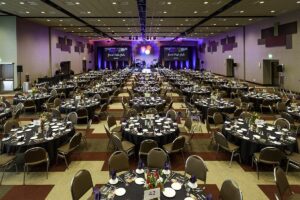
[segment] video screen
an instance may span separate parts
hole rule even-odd
[[[127,47],[111,47],[109,48],[104,48],[104,56],[105,60],[110,61],[128,61],[129,59],[129,48]]]
[[[188,52],[188,47],[164,47],[164,60],[166,61],[183,60],[188,60],[189,56],[188,57],[189,50]]]

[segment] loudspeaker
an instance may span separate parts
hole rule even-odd
[[[23,66],[21,65],[17,65],[17,72],[23,72]]]

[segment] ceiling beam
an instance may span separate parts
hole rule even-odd
[[[125,16],[120,17],[118,16],[89,16],[91,17],[83,16],[78,16],[79,18],[84,19],[139,19],[139,17]],[[169,19],[187,19],[185,18],[194,19],[205,18],[209,16],[159,16],[147,17],[146,15],[146,19],[162,19],[160,18]],[[247,15],[243,15],[239,16],[216,16],[212,18],[222,18],[220,19],[227,18],[272,18],[276,16],[272,15],[259,15],[255,16]],[[21,18],[47,18],[51,19],[56,18],[71,18],[73,17],[69,17],[63,16],[65,17],[42,16],[44,17],[38,16],[30,16]]]
[[[129,28],[127,27],[133,28],[137,28],[141,26],[96,26],[94,27],[100,28],[104,28],[108,27],[113,28]],[[176,27],[180,28],[191,27],[189,26],[164,26],[152,25],[150,26],[146,26],[146,28],[156,27],[167,28],[178,28]],[[213,25],[211,26],[202,26],[198,28],[210,28],[214,27],[216,28],[225,27],[223,28],[228,27],[239,27],[243,25],[236,26],[238,25],[230,25],[226,26],[220,25],[213,26]],[[72,25],[74,26],[49,26],[55,28],[60,28],[58,27],[62,28],[65,27],[70,28],[75,27],[73,28],[82,27],[88,27],[86,26],[76,26]]]
[[[200,26],[206,22],[222,13],[232,7],[242,1],[240,0],[231,0],[231,1],[220,8],[196,24],[190,27],[190,28],[183,32],[172,40],[173,41],[177,39],[181,36],[184,36],[193,32],[195,28],[199,27]]]
[[[4,14],[7,14],[5,15],[0,15],[3,16],[13,16],[20,17],[18,15],[5,11],[0,9],[0,12]]]
[[[142,39],[145,39],[146,25],[146,0],[137,0],[138,12],[139,14],[141,34]]]
[[[114,38],[110,36],[98,29],[94,26],[88,23],[75,15],[61,7],[53,2],[49,0],[41,0],[41,1],[54,8],[57,10],[58,10],[72,18],[84,24],[88,27],[92,29],[93,29],[94,32],[103,36],[103,37],[107,37],[113,40],[115,40]]]

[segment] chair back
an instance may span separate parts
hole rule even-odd
[[[165,164],[168,159],[168,157],[164,150],[160,148],[153,148],[153,149],[149,151],[147,159],[147,165],[150,169],[151,168],[163,169]]]
[[[275,120],[274,124],[275,126],[279,126],[281,128],[290,129],[290,124],[288,120],[283,118],[279,118]]]
[[[77,124],[78,117],[76,112],[71,112],[67,115],[67,119],[73,123],[73,124]]]
[[[242,194],[237,184],[237,183],[232,180],[225,180],[222,185],[221,188],[220,195],[220,199],[225,200],[242,200]]]
[[[181,136],[180,136],[176,138],[175,139],[172,143],[172,150],[170,151],[174,152],[177,152],[182,150],[183,148],[184,150],[185,142],[185,137]]]
[[[78,118],[87,117],[88,116],[88,112],[86,108],[83,107],[76,110],[76,111]]]
[[[294,124],[295,120],[294,119],[289,113],[285,112],[281,112],[280,116],[281,114],[281,118],[283,118],[289,121],[290,124]]]
[[[207,116],[212,117],[213,117],[214,113],[219,111],[218,110],[218,109],[214,107],[209,107],[207,111]]]
[[[110,139],[112,134],[111,133],[106,126],[105,124],[104,127],[107,137]]]
[[[285,102],[277,102],[276,104],[276,108],[279,113],[284,112],[287,110],[287,107]]]
[[[188,132],[191,132],[192,128],[192,121],[193,123],[191,116],[188,116],[185,121],[184,125],[188,130]]]
[[[93,100],[101,101],[101,97],[100,94],[96,94],[93,96]]]
[[[61,99],[59,98],[55,98],[54,101],[54,105],[53,103],[54,108],[59,107],[61,104]]]
[[[92,119],[90,119],[87,124],[86,133],[89,133],[90,129],[91,129]]]
[[[156,141],[155,140],[147,139],[143,141],[142,142],[140,146],[139,153],[141,153],[148,154],[150,150],[152,150],[154,148],[158,147],[158,145]]]
[[[16,119],[14,120],[19,119],[20,114],[21,116],[22,110],[23,109],[19,109],[17,110],[16,111],[13,115],[13,119]]]
[[[246,121],[248,121],[252,116],[253,115],[249,112],[244,111],[244,113],[243,111],[240,115],[240,117]]]
[[[285,156],[283,152],[279,149],[275,147],[264,147],[260,152],[259,161],[264,163],[271,164],[279,164],[284,157],[285,159]]]
[[[52,118],[59,119],[61,119],[61,113],[57,108],[53,108],[52,110],[51,108],[52,114]]]
[[[228,149],[228,142],[224,135],[220,132],[216,132],[214,135],[215,140],[216,144],[217,144],[226,149]]]
[[[57,90],[56,89],[52,89],[50,93],[51,96],[53,97],[57,96]]]
[[[241,114],[243,111],[243,109],[239,108],[237,108],[234,112],[234,117],[238,118]]]
[[[279,194],[279,198],[282,199],[283,199],[286,194],[291,194],[291,189],[285,173],[279,166],[278,166],[274,168],[274,177],[277,188]]]
[[[206,181],[207,173],[208,169],[203,159],[200,157],[196,155],[192,155],[188,157],[185,164],[185,174],[193,175],[198,179],[206,183]]]
[[[92,179],[90,172],[84,169],[79,171],[78,171],[73,178],[71,184],[71,189],[72,199],[74,200],[78,200],[90,189],[94,187]]]
[[[23,103],[19,103],[15,106],[15,110],[23,110],[24,106],[24,104]]]
[[[158,114],[158,113],[157,109],[154,108],[150,108],[146,110],[146,114],[153,114],[154,115]]]
[[[126,115],[126,117],[136,117],[138,113],[137,112],[135,109],[131,108],[132,109],[128,109]]]
[[[223,115],[219,112],[216,112],[213,114],[213,118],[215,125],[222,124],[224,123]]]
[[[111,115],[108,115],[107,118],[107,124],[109,129],[113,128],[112,127],[117,125],[117,123],[115,117]]]
[[[11,119],[10,119],[6,121],[4,125],[4,133],[8,133],[12,130],[11,129],[15,128],[19,128],[19,124],[17,120]]]
[[[69,150],[72,151],[79,146],[81,142],[82,134],[80,133],[76,133],[71,139],[69,143]]]
[[[169,109],[166,114],[166,118],[167,117],[172,119],[172,121],[176,122],[177,116],[177,114],[175,110],[171,109]]]
[[[115,170],[116,172],[127,171],[130,169],[129,163],[129,159],[127,154],[123,151],[115,151],[110,157],[108,162],[109,171]]]
[[[44,148],[40,147],[35,147],[28,149],[24,154],[24,160],[25,164],[32,165],[38,164],[43,162],[47,162],[48,160],[48,154],[46,150]]]
[[[111,134],[111,138],[113,143],[115,147],[118,151],[124,151],[124,149],[121,141],[119,137],[113,134]]]

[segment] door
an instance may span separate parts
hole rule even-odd
[[[82,68],[83,72],[86,72],[87,70],[87,66],[86,68],[87,63],[86,60],[82,60]]]
[[[277,86],[281,85],[278,83],[280,83],[279,78],[279,73],[278,68],[279,70],[278,65],[279,67],[279,61],[273,61],[271,62],[272,76],[272,84],[273,86]]]

